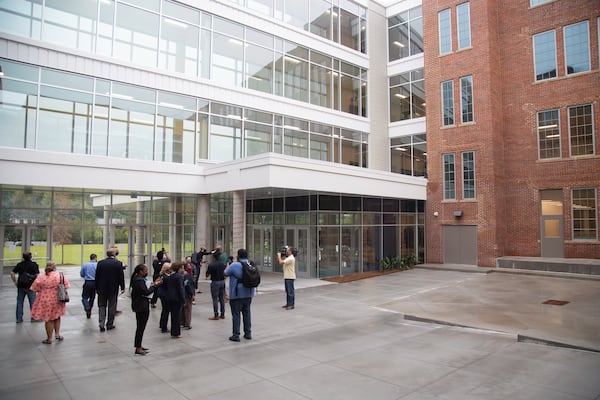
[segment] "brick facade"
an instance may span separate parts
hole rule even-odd
[[[427,262],[444,262],[443,225],[477,225],[477,265],[482,266],[495,266],[495,258],[502,256],[541,256],[540,232],[540,190],[559,189],[563,192],[563,215],[564,257],[600,258],[600,240],[573,240],[572,227],[571,192],[572,188],[596,188],[596,225],[600,222],[600,86],[598,30],[600,5],[599,0],[557,0],[534,7],[529,7],[529,0],[494,0],[470,2],[471,48],[457,50],[456,6],[465,0],[423,0],[425,52],[424,58],[427,101],[427,151],[428,155],[427,226]],[[589,22],[590,71],[566,76],[562,27],[585,20]],[[567,107],[583,104],[592,104],[594,131],[594,155],[570,157]],[[535,34],[553,29],[556,33],[556,54],[558,73],[556,78],[535,82],[532,39]],[[559,108],[560,120],[561,158],[540,160],[538,154],[537,112]],[[464,200],[462,196],[462,170],[461,155],[463,151],[475,151],[476,198]],[[473,76],[474,123],[460,123],[460,77]],[[439,56],[438,11],[451,8],[453,52]],[[454,80],[455,125],[442,127],[441,102],[441,81]],[[444,200],[442,156],[447,153],[454,153],[456,158],[456,200]],[[463,216],[455,217],[453,212],[461,210]]]

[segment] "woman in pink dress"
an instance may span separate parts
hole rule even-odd
[[[52,261],[47,261],[44,275],[39,274],[33,283],[30,289],[38,293],[31,311],[31,316],[36,319],[45,321],[45,327],[48,338],[41,343],[48,344],[52,344],[52,335],[54,332],[56,340],[61,341],[64,339],[60,334],[61,316],[66,314],[66,303],[58,301],[58,288],[60,281],[60,273],[56,271],[56,264]],[[69,282],[65,276],[64,281],[65,287],[70,288]]]

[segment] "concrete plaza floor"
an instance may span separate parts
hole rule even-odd
[[[159,308],[152,310],[143,344],[152,350],[148,356],[133,355],[135,320],[127,297],[120,297],[119,308],[124,313],[116,318],[116,329],[102,333],[98,329],[96,307],[91,319],[86,319],[80,302],[81,284],[77,268],[62,268],[71,281],[71,299],[61,325],[64,341],[46,345],[40,342],[45,338],[44,323],[30,323],[28,310],[23,324],[15,324],[15,290],[5,279],[0,291],[1,304],[0,317],[0,399],[171,399],[247,399],[339,399],[402,400],[497,399],[600,399],[600,280],[538,275],[421,267],[415,269],[344,284],[334,284],[318,280],[296,280],[296,310],[282,310],[285,299],[281,274],[263,274],[263,282],[252,304],[253,339],[236,343],[226,340],[232,331],[229,310],[225,320],[209,321],[212,310],[208,282],[203,280],[193,311],[192,330],[182,330],[183,339],[173,340],[158,330]],[[547,300],[569,301],[563,306],[542,303]]]

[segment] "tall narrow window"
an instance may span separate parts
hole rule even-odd
[[[569,107],[568,111],[569,115],[569,125],[571,156],[587,155],[594,154],[594,137],[592,117],[592,108],[591,104],[578,106]]]
[[[589,37],[588,21],[584,21],[579,23],[567,26],[564,29],[564,35],[566,67],[566,75],[590,70],[590,60]]]
[[[458,5],[456,9],[457,10],[458,40],[458,48],[462,49],[471,47],[470,17],[470,3],[469,2]]]
[[[442,101],[443,121],[443,125],[445,126],[454,125],[454,102],[453,85],[453,81],[448,81],[442,82]]]
[[[468,76],[460,78],[461,92],[461,122],[464,123],[469,122],[473,122],[473,97],[472,76]]]
[[[463,199],[471,199],[475,198],[475,165],[474,154],[473,150],[468,152],[463,152],[462,155],[463,184]]]
[[[555,33],[553,29],[552,31],[543,32],[533,36],[534,55],[535,77],[536,81],[553,78],[557,76],[556,44],[555,39]]]
[[[444,154],[443,157],[444,179],[444,199],[456,199],[456,191],[455,168],[455,154]]]
[[[573,240],[597,240],[597,214],[596,191],[594,188],[582,188],[580,189],[573,189],[572,194],[573,234]]]
[[[439,45],[440,54],[446,54],[452,52],[452,43],[451,20],[451,10],[449,9],[438,12]]]
[[[537,125],[539,149],[539,159],[560,158],[560,146],[559,109],[538,112],[537,119]]]

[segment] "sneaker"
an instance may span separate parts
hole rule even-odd
[[[288,310],[292,310],[296,307],[292,306],[289,306],[284,309]]]
[[[17,320],[16,322],[17,324],[22,323],[23,323],[23,320]]]
[[[229,337],[229,340],[232,341],[236,342],[240,342],[240,340],[239,336],[233,335]]]
[[[251,340],[252,338],[252,336],[248,334],[245,334],[243,337],[248,340]]]

